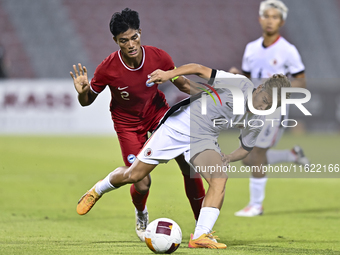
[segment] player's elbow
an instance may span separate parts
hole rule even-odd
[[[204,79],[208,79],[212,77],[211,76],[212,69],[208,67],[198,64],[194,64],[194,66],[195,74],[200,77]]]
[[[192,64],[194,65],[195,73],[196,75],[201,76],[204,74],[204,71],[206,67],[200,64]]]
[[[177,87],[180,91],[190,95],[191,86],[190,85],[190,81],[186,78],[182,76],[183,77],[178,78],[181,79],[181,83],[179,87],[178,85]]]
[[[242,160],[242,163],[246,166],[251,166],[252,165],[252,161],[251,161],[250,157],[245,156]]]
[[[243,164],[247,166],[249,166],[253,164],[252,160],[250,156],[248,156],[250,153],[250,151],[244,150],[242,155],[241,158]]]

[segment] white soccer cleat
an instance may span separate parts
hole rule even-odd
[[[144,235],[148,224],[149,222],[149,218],[147,210],[145,213],[140,212],[136,209],[135,208],[136,222],[136,233],[140,240],[143,242],[145,241]]]
[[[259,206],[253,206],[249,205],[243,209],[239,211],[234,214],[235,216],[244,217],[251,217],[258,216],[263,214],[263,208],[262,206],[258,207]]]
[[[299,146],[294,146],[291,151],[292,151],[292,152],[296,157],[295,163],[299,165],[307,165],[305,164],[309,165],[310,163],[309,159],[304,155],[303,149]]]

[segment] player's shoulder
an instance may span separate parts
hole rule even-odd
[[[281,52],[286,52],[289,54],[286,56],[294,56],[299,53],[295,45],[291,43],[281,36],[278,42],[279,44],[279,48],[283,51]]]
[[[108,76],[108,73],[113,73],[108,71],[112,70],[116,70],[119,68],[120,68],[119,62],[120,62],[118,53],[120,52],[116,51],[115,51],[105,58],[97,67],[95,71],[95,75],[97,76],[106,77]]]
[[[257,39],[250,42],[245,46],[247,47],[256,47],[261,46],[263,41],[263,37],[261,37]]]
[[[261,37],[248,43],[247,44],[245,50],[245,54],[248,55],[246,54],[251,54],[255,52],[258,52],[259,48],[261,48],[262,47],[263,37]]]
[[[167,52],[159,48],[153,46],[143,45],[144,51],[145,49],[146,54],[151,54],[149,53],[159,56],[170,55]]]
[[[280,36],[278,43],[279,43],[284,46],[289,47],[296,47],[286,39],[284,37]]]
[[[110,66],[120,57],[118,56],[119,52],[117,51],[116,51],[112,53],[103,60],[98,66],[98,68],[104,68],[110,65]]]
[[[253,83],[245,76],[241,74],[235,74],[221,70],[217,70],[215,77],[215,85],[220,84],[227,84],[242,88],[244,90],[249,87],[254,87]]]

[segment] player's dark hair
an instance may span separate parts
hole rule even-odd
[[[129,29],[139,29],[140,23],[139,16],[138,12],[134,11],[129,8],[125,8],[121,13],[117,12],[113,14],[109,24],[111,33],[115,37],[121,33],[125,32]]]

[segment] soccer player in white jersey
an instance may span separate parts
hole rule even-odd
[[[261,2],[259,12],[259,22],[263,31],[263,35],[258,39],[247,44],[244,54],[242,64],[242,73],[255,83],[261,82],[275,73],[282,73],[293,78],[292,83],[292,87],[305,87],[305,67],[295,46],[291,44],[280,35],[280,29],[284,24],[288,13],[288,9],[283,2],[276,0],[268,0]],[[291,162],[299,164],[309,164],[308,160],[305,156],[300,146],[295,146],[290,150],[274,150],[270,148],[275,146],[282,135],[284,128],[280,125],[281,121],[280,108],[267,119],[278,119],[273,127],[271,123],[267,121],[258,138],[255,147],[247,158],[243,159],[243,164],[251,166],[259,166],[267,164],[273,164],[285,162]],[[252,217],[263,214],[263,201],[265,197],[265,189],[267,178],[265,174],[261,172],[253,172],[250,181],[249,189],[250,191],[250,202],[245,208],[235,213],[236,216]],[[241,73],[239,70],[234,67],[228,70],[233,73]]]
[[[264,115],[254,115],[248,108],[248,96],[252,106],[257,110],[266,110],[272,107],[276,108],[275,101],[277,95],[277,105],[281,105],[281,87],[290,87],[290,82],[285,75],[275,75],[255,90],[251,81],[244,76],[215,70],[196,64],[189,64],[170,71],[155,70],[151,75],[149,82],[154,82],[159,84],[179,75],[195,74],[209,81],[214,86],[219,87],[215,91],[219,94],[220,104],[214,104],[215,99],[206,96],[207,115],[201,114],[203,100],[200,94],[182,101],[170,109],[165,115],[157,128],[139,153],[136,160],[130,167],[126,166],[118,167],[105,178],[94,185],[80,200],[78,204],[82,211],[88,212],[103,194],[129,183],[135,183],[147,176],[159,163],[166,163],[171,159],[183,154],[187,162],[196,168],[205,169],[212,166],[222,169],[230,163],[245,158],[254,146],[256,139],[262,128],[259,124],[241,126],[240,146],[230,154],[226,155],[221,152],[217,142],[217,138],[221,130],[230,128],[231,121],[235,122],[264,121]],[[209,187],[202,205],[194,234],[190,236],[189,248],[198,248],[226,249],[226,244],[218,243],[213,235],[212,229],[219,215],[224,197],[227,178],[226,171],[199,171],[208,183]],[[238,89],[240,97],[246,99],[239,105],[244,114],[234,115],[232,107],[237,107],[236,99],[234,105],[232,90]],[[222,118],[230,120],[227,124],[215,125],[213,119]],[[228,85],[230,88],[221,88],[216,85]],[[277,94],[273,94],[273,88],[277,88]]]

